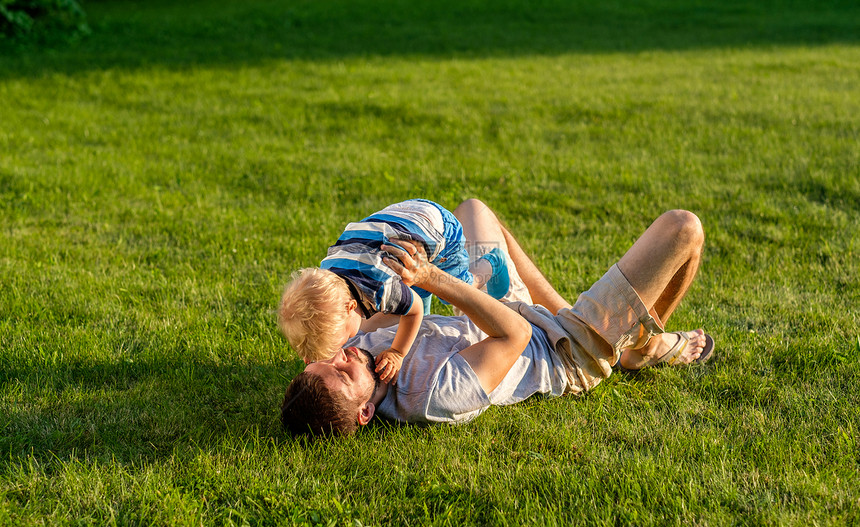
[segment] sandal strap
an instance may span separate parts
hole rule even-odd
[[[679,339],[672,347],[669,351],[658,359],[657,364],[667,362],[670,366],[674,364],[681,355],[683,351],[691,339],[683,332],[673,332],[672,334],[678,335]]]

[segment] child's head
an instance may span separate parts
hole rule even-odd
[[[291,345],[306,363],[331,358],[347,339],[355,335],[361,318],[355,310],[358,303],[351,297],[348,287],[343,279],[330,271],[317,268],[305,268],[294,273],[282,296],[278,317],[279,327]]]

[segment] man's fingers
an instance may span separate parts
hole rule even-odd
[[[411,258],[411,254],[405,250],[399,247],[385,244],[380,246],[380,248],[394,256],[402,260],[405,260],[405,258]]]
[[[411,258],[426,258],[426,254],[423,247],[421,245],[409,240],[398,240],[396,245],[389,244],[385,244],[381,246],[382,249],[400,258],[407,256]]]
[[[403,251],[412,256],[416,251],[415,245],[408,240],[403,240],[397,239],[385,245],[388,247],[391,247],[395,249]]]
[[[401,248],[410,254],[414,254],[417,250],[417,246],[414,241],[406,239],[394,238],[389,240],[393,245],[394,243],[396,247]]]
[[[383,262],[393,270],[399,273],[405,269],[401,263],[394,258],[387,257],[383,257]]]
[[[409,255],[413,257],[417,255],[426,257],[425,249],[423,245],[413,240],[397,239],[397,244],[402,245]]]

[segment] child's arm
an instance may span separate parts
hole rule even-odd
[[[392,326],[398,324],[401,318],[401,315],[390,314],[381,312],[377,312],[368,319],[362,319],[360,326],[360,330],[366,333],[372,332],[378,329]]]
[[[381,380],[387,383],[395,381],[403,360],[410,349],[416,337],[423,319],[423,303],[417,293],[413,292],[412,304],[407,314],[401,316],[397,330],[390,348],[379,354],[376,359],[376,371],[381,373]]]

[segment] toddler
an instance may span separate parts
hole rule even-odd
[[[418,288],[411,288],[402,283],[400,277],[383,262],[383,257],[392,257],[379,248],[383,245],[397,246],[397,239],[407,239],[423,245],[429,261],[447,273],[479,288],[486,285],[488,294],[498,299],[506,294],[510,284],[504,252],[497,248],[484,255],[470,266],[461,224],[450,211],[430,201],[416,199],[394,204],[358,222],[348,224],[319,267],[302,269],[295,273],[283,294],[278,315],[279,326],[289,342],[305,362],[329,359],[352,337],[356,335],[364,319],[383,314],[399,316],[398,327],[391,347],[376,357],[376,370],[385,383],[395,379],[404,358],[414,342],[424,315],[429,312],[430,293]]]

